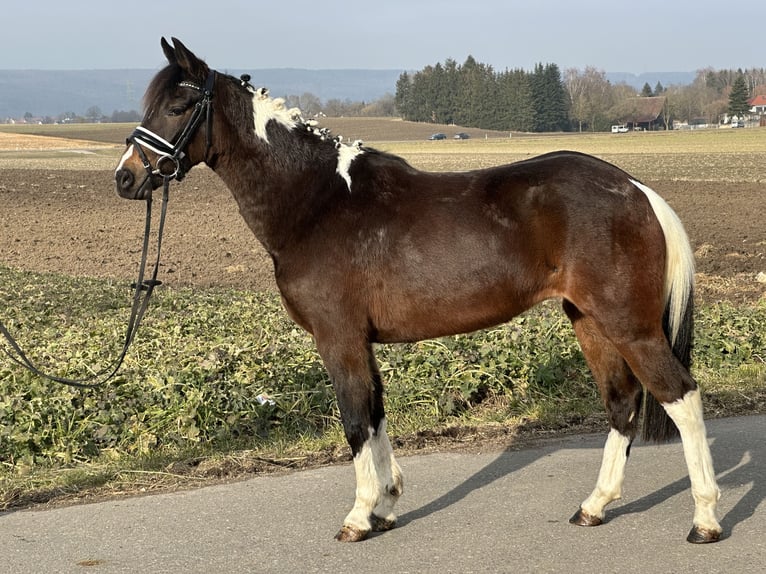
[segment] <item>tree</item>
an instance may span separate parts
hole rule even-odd
[[[101,109],[97,106],[92,106],[86,111],[85,116],[89,121],[94,123],[100,121],[103,116]]]
[[[654,94],[653,93],[652,89],[648,83],[647,81],[644,85],[640,94],[640,96],[645,97],[650,97]]]
[[[554,64],[548,64],[544,65],[541,63],[536,65],[531,80],[532,101],[535,108],[534,131],[541,132],[564,131],[569,128],[568,107],[568,95],[564,86],[558,66]]]
[[[413,108],[412,103],[412,80],[407,72],[403,72],[399,77],[396,83],[395,100],[395,105],[396,109],[403,119],[408,120],[412,119]]]
[[[119,110],[115,110],[112,114],[110,121],[114,123],[138,123],[142,120],[141,115],[138,111],[134,110],[126,111]]]
[[[585,127],[591,131],[601,131],[607,129],[611,122],[606,112],[613,106],[613,100],[612,87],[604,71],[591,67],[586,67],[582,73],[577,69],[568,69],[565,73],[565,83],[570,102],[570,116],[580,132]]]
[[[732,86],[729,96],[728,112],[730,116],[736,116],[740,118],[748,112],[750,107],[748,102],[749,98],[749,93],[744,74],[739,73]]]
[[[531,92],[529,74],[521,68],[513,70],[507,70],[498,76],[499,104],[498,120],[499,130],[530,132],[534,130],[534,116],[535,112]]]

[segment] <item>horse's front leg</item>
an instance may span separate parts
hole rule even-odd
[[[332,380],[337,397],[345,434],[352,451],[356,476],[356,496],[354,505],[336,536],[338,541],[351,542],[364,540],[371,530],[381,531],[393,528],[396,519],[393,508],[403,490],[403,483],[401,470],[394,457],[392,448],[386,432],[386,421],[384,413],[382,384],[379,372],[370,344],[366,341],[361,344],[333,344],[317,339],[318,348]]]

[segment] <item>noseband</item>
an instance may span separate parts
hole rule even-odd
[[[200,92],[202,96],[197,102],[190,118],[180,133],[175,139],[175,143],[171,143],[143,126],[138,126],[126,141],[128,145],[133,144],[141,160],[147,175],[140,187],[142,187],[151,176],[161,176],[166,183],[173,179],[181,181],[187,173],[181,162],[186,155],[186,148],[202,122],[206,121],[206,137],[205,160],[207,159],[211,146],[212,107],[211,103],[216,75],[215,70],[211,70],[203,88],[190,81],[182,81],[179,86],[191,88]],[[159,155],[154,168],[148,159],[144,147]],[[168,163],[172,166],[172,170],[162,169]]]

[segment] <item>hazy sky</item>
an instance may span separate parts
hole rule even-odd
[[[141,0],[116,3],[102,0],[5,0],[0,15],[0,69],[81,69],[160,68],[165,62],[159,44],[160,36],[176,36],[199,56],[218,69],[298,68],[319,69],[349,68],[417,70],[451,57],[461,64],[468,55],[499,70],[510,68],[532,69],[537,62],[557,64],[561,69],[591,66],[608,72],[693,71],[704,67],[729,68],[766,67],[766,55],[761,55],[766,3],[754,0],[738,0],[726,3],[701,0],[409,0],[349,1],[321,0]]]

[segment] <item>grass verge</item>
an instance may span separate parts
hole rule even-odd
[[[102,388],[84,391],[53,384],[32,375],[3,356],[0,360],[0,510],[94,493],[118,493],[193,485],[210,479],[322,464],[348,457],[333,391],[310,337],[288,320],[276,294],[213,289],[173,289],[162,287],[153,300],[143,326],[117,378]],[[466,335],[376,349],[385,382],[389,430],[398,449],[418,449],[435,443],[468,441],[545,430],[606,428],[600,401],[569,324],[555,302],[546,303],[500,327]],[[20,272],[0,267],[0,317],[35,361],[53,374],[76,377],[100,370],[119,354],[130,305],[130,286],[108,281]],[[766,301],[745,306],[722,303],[698,308],[694,373],[704,390],[709,417],[763,412],[766,401]]]

